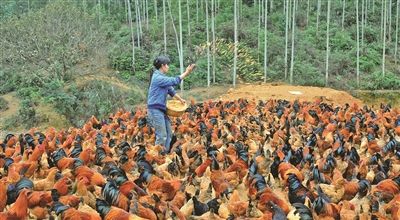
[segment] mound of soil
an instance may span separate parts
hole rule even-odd
[[[304,101],[310,101],[321,100],[327,103],[331,103],[335,105],[343,105],[347,103],[351,104],[355,102],[359,105],[362,105],[362,101],[350,95],[349,93],[328,88],[301,86],[282,85],[274,83],[270,84],[259,84],[261,85],[247,84],[239,85],[235,88],[230,88],[225,95],[219,96],[223,100],[231,100],[241,98],[261,100],[276,99],[283,99],[291,101],[295,100]]]

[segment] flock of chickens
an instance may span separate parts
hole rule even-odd
[[[0,220],[7,219],[119,219],[277,219],[400,219],[400,110],[382,104],[379,109],[374,110],[365,106],[361,108],[355,104],[336,107],[319,101],[306,102],[278,100],[260,101],[240,99],[233,101],[192,103],[183,117],[172,119],[174,133],[170,154],[161,154],[161,146],[154,146],[154,132],[147,122],[145,109],[138,109],[134,112],[120,111],[106,119],[100,121],[93,117],[82,127],[58,131],[52,128],[43,133],[34,129],[25,134],[16,135],[8,134],[0,144]]]

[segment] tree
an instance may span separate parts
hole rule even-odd
[[[387,23],[384,21],[386,21],[384,17],[385,17],[384,14],[384,8],[386,4],[385,3],[387,2],[383,3],[383,1],[387,1],[385,0],[382,1],[381,14],[381,21],[380,25],[381,29],[380,28],[381,32],[380,37],[382,41],[383,39],[383,34],[384,36],[383,29],[384,23]]]
[[[156,23],[158,23],[158,11],[157,0],[154,0],[154,7],[155,15]]]
[[[386,0],[384,0],[384,3],[382,7],[384,8],[383,27],[383,42],[382,59],[382,75],[385,76],[385,58],[386,42],[386,19],[387,13]]]
[[[342,13],[342,26],[341,24],[342,28],[342,31],[344,31],[344,27],[345,13],[345,8],[346,0],[341,1],[343,2]]]
[[[329,43],[329,33],[330,15],[330,9],[331,1],[328,1],[327,18],[327,23],[326,40],[326,69],[325,82],[325,86],[328,86],[328,82],[329,72],[328,73],[329,65],[329,48],[330,50]]]
[[[375,0],[372,0],[372,13],[375,13]]]
[[[136,8],[135,6],[136,10],[136,23],[137,29],[138,45],[139,50],[141,46],[140,43],[140,39],[142,34],[141,17],[140,12],[140,8],[138,0],[135,0]],[[127,0],[129,1],[131,0]]]
[[[397,0],[396,7],[396,28],[395,33],[396,31],[395,38],[395,55],[394,53],[395,59],[395,64],[397,64],[397,59],[398,43],[398,22],[399,18],[398,20],[399,14],[399,5],[400,1],[398,0]]]
[[[169,13],[170,15],[172,25],[175,35],[177,51],[178,51],[178,56],[181,57],[180,41],[177,30],[176,29],[175,23],[172,15],[171,5],[170,0],[167,0]]]
[[[237,62],[238,43],[237,28],[237,1],[239,0],[234,0],[234,59],[233,76],[233,85],[235,88],[236,84],[236,80]]]
[[[309,16],[310,4],[310,0],[307,0],[307,9],[306,22],[307,26],[309,21]]]
[[[357,33],[357,59],[356,63],[357,67],[356,66],[357,82],[357,87],[359,87],[359,82],[360,80],[359,81],[360,76],[359,69],[359,54],[360,50],[359,43],[360,45],[359,40],[360,42],[359,35],[359,11],[358,7],[359,5],[358,0],[356,0],[356,17],[357,21],[356,19]]]
[[[111,0],[108,0],[108,15],[112,14],[111,13]]]
[[[268,10],[268,1],[265,1],[265,14],[264,31],[264,83],[266,82],[267,74],[267,32]]]
[[[206,32],[207,44],[206,42],[207,48],[207,86],[210,87],[210,55],[209,31],[209,26],[208,15],[209,17],[208,8],[208,0],[205,0],[206,14]]]
[[[199,21],[199,0],[196,0],[196,25]]]
[[[100,0],[98,0],[98,6],[97,4],[98,14],[98,18],[99,24],[101,24],[101,20],[100,13],[101,15],[100,11],[101,7],[101,3]]]
[[[287,79],[287,77],[288,61],[287,63],[288,58],[287,53],[288,55],[288,32],[289,14],[289,10],[288,12],[289,4],[289,0],[285,0],[285,13],[286,17],[285,22],[285,59],[284,63],[285,61],[284,67],[285,65],[285,79]]]
[[[257,35],[257,57],[258,61],[260,61],[259,57],[260,53],[260,38],[261,22],[261,0],[258,0],[258,17],[257,21],[258,19]]]
[[[216,54],[216,45],[215,28],[215,24],[216,10],[215,12],[216,6],[216,2],[215,0],[211,0],[212,7],[211,12],[211,20],[212,38],[212,69],[213,79],[213,83],[216,83],[216,62],[215,58]]]
[[[125,0],[127,4],[128,10],[128,15],[130,30],[131,34],[132,48],[132,68],[135,69],[135,43],[133,29],[132,20],[131,9],[130,0]]]
[[[321,0],[318,0],[317,3],[317,17],[316,28],[318,34],[319,23],[319,19],[321,7]]]
[[[293,2],[293,6],[292,13],[293,11],[292,18],[292,39],[291,56],[291,61],[290,78],[290,84],[294,83],[293,82],[293,77],[294,61],[294,40],[295,24],[295,20],[296,4],[297,0],[294,0]]]
[[[127,0],[124,0],[125,6],[126,18],[126,22],[129,23],[128,17]],[[83,5],[84,9],[85,14],[86,12],[86,0],[83,0],[83,3],[84,7]]]
[[[146,30],[150,29],[149,28],[149,14],[148,16],[149,9],[148,4],[148,0],[145,0],[144,3],[144,9],[146,24]]]
[[[364,47],[364,19],[365,9],[364,11],[365,5],[365,0],[361,0],[361,5],[362,3],[361,10],[361,47],[362,51]],[[359,5],[355,6],[358,7],[358,6]]]
[[[369,8],[368,7],[370,3],[370,0],[367,0],[367,1],[365,9],[365,16],[364,23],[364,27],[367,27],[368,16],[368,12]]]
[[[387,7],[387,12],[388,28],[388,35],[387,33],[388,40],[389,45],[391,41],[392,25],[392,12],[391,14],[392,8],[392,0],[389,0],[388,9]]]
[[[187,16],[187,20],[188,36],[188,48],[190,48],[191,44],[191,34],[190,19],[190,13],[189,0],[186,0],[186,6]]]
[[[164,52],[166,55],[167,51],[167,43],[166,28],[166,8],[165,1],[167,0],[163,0],[163,25],[164,41]]]
[[[182,32],[182,28],[183,30],[182,23],[182,15],[181,4],[181,0],[178,0],[179,19],[179,31],[180,37],[179,35],[180,48],[179,46],[180,51],[179,55],[180,69],[180,73],[182,73],[184,72],[183,55],[183,44],[182,37],[183,39]],[[181,90],[183,93],[183,79],[181,82]]]

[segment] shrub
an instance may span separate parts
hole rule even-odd
[[[385,72],[385,76],[382,75],[382,72],[378,71],[376,72],[375,72],[371,75],[365,77],[361,82],[361,88],[364,89],[375,90],[380,89],[384,89],[395,90],[400,89],[400,77],[389,72]]]
[[[34,126],[37,122],[36,118],[36,114],[35,105],[33,101],[29,99],[25,99],[21,101],[21,103],[20,107],[18,111],[19,115],[18,116],[18,120],[25,128],[29,128]]]

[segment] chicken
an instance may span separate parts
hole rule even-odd
[[[28,207],[31,208],[38,206],[44,207],[50,203],[52,202],[52,198],[51,193],[50,191],[33,191],[29,193],[28,200]]]
[[[55,167],[54,167],[50,169],[48,174],[46,178],[36,181],[34,181],[34,190],[39,191],[47,191],[52,189],[56,181],[56,176],[59,176],[60,174],[57,168]]]
[[[49,219],[49,211],[46,207],[36,206],[29,210],[30,215],[29,216],[30,220],[31,218],[38,219]]]
[[[369,181],[364,179],[362,179],[357,182],[353,181],[349,182],[346,182],[344,185],[344,194],[342,198],[344,200],[349,200],[353,199],[356,194],[359,193],[359,195],[364,196],[366,195],[368,191],[371,186]]]
[[[290,210],[289,205],[282,197],[280,197],[269,188],[267,188],[263,190],[265,191],[260,192],[259,198],[257,206],[258,209],[263,212],[270,210],[268,207],[268,202],[272,202],[281,208],[285,213],[289,213]]]
[[[304,186],[302,184],[299,180],[295,174],[289,174],[288,180],[289,188],[289,200],[291,204],[296,203],[300,203],[304,204],[305,201],[307,197],[313,202],[315,198],[315,195],[308,189]]]
[[[180,209],[181,212],[184,216],[188,216],[192,215],[194,208],[193,200],[191,199],[187,201]]]
[[[61,178],[54,184],[53,188],[56,189],[61,196],[67,195],[72,187],[72,181],[67,177],[65,176]]]
[[[332,184],[334,185],[324,184],[319,184],[319,186],[324,193],[330,198],[333,203],[338,203],[342,198],[345,192],[345,181],[342,177],[341,179],[337,180]]]
[[[85,177],[90,181],[90,185],[103,186],[105,183],[106,182],[104,178],[101,174],[86,166],[82,165],[75,168],[75,170],[76,178]]]
[[[296,209],[292,209],[292,210],[287,216],[288,219],[293,220],[309,219],[313,219],[312,211],[309,209],[311,208],[303,204],[299,203],[294,203],[293,206]]]
[[[127,197],[120,192],[116,183],[114,180],[108,180],[106,184],[102,187],[101,193],[102,195],[108,203],[115,206],[127,211],[129,210],[130,201],[129,201],[128,197]]]
[[[320,195],[315,199],[315,200],[313,203],[313,207],[315,212],[314,214],[314,218],[317,219],[324,219],[322,218],[331,219],[339,219],[340,217],[340,206],[336,204],[328,202],[324,196]]]
[[[84,203],[88,205],[93,208],[95,208],[95,206],[96,198],[94,194],[87,189],[86,185],[88,181],[87,179],[83,177],[82,179],[78,180],[76,187],[76,195],[81,197],[83,199]]]
[[[287,183],[287,181],[289,174],[293,174],[296,175],[297,179],[301,181],[305,180],[304,179],[303,174],[295,167],[291,164],[287,162],[283,162],[279,164],[278,171],[280,175],[280,176],[284,183]]]
[[[60,202],[55,202],[53,205],[53,210],[55,211],[56,215],[61,217],[61,219],[66,220],[101,220],[101,218],[98,213],[80,211],[74,208],[72,208],[63,204]]]
[[[351,203],[348,201],[344,200],[339,204],[340,208],[340,219],[356,219],[357,215],[357,213],[355,211],[355,205]]]
[[[168,200],[172,200],[174,197],[176,193],[180,188],[181,184],[182,184],[180,180],[175,180],[167,181],[160,178],[150,173],[146,170],[142,172],[139,178],[139,182],[143,182],[147,183],[147,188],[150,193],[153,192],[153,193],[157,192],[162,194],[162,199]]]
[[[8,184],[6,178],[2,178],[4,179],[0,179],[0,212],[4,212],[3,211],[6,206],[7,198],[7,190]]]
[[[29,190],[27,189],[23,189],[19,194],[19,195],[16,201],[10,208],[7,212],[4,212],[0,213],[0,219],[27,219],[28,217],[28,196]]]
[[[147,219],[153,220],[157,220],[157,217],[153,210],[144,206],[134,198],[132,198],[132,200],[130,202],[129,212],[134,214],[142,218]]]
[[[214,160],[213,162],[214,170],[212,170],[210,178],[211,179],[211,183],[215,191],[216,197],[220,197],[222,194],[227,192],[228,190],[232,188],[228,180],[226,179],[223,171],[219,170],[219,165],[217,165],[218,163]]]
[[[240,199],[238,190],[234,190],[230,198],[229,199],[228,206],[228,210],[235,216],[243,216],[246,212],[247,209],[249,205],[249,202],[247,201],[241,201]]]
[[[400,177],[395,177],[397,178],[390,179],[386,179],[380,182],[375,186],[372,186],[371,190],[371,194],[379,198],[389,201],[393,198],[393,196],[399,193],[400,191]]]
[[[398,136],[400,136],[400,117],[397,117],[396,121],[395,119],[395,134]]]

